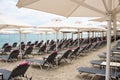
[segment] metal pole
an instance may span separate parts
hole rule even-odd
[[[113,27],[114,35],[114,41],[116,41],[117,33],[117,28],[116,30],[117,25],[116,21],[117,23],[116,18],[116,16],[113,17],[114,21],[113,19],[113,23],[114,29]]]
[[[111,48],[111,14],[108,14],[108,18],[107,22],[108,24],[107,37],[107,53],[106,64],[107,62],[106,67],[106,79],[104,80],[110,80],[110,62]]]
[[[11,43],[10,38],[10,34],[9,32],[8,39],[9,43]]]
[[[22,38],[21,34],[21,30],[19,31],[20,37],[20,54],[22,54],[21,47],[21,36]]]
[[[92,38],[94,38],[94,30],[92,33]]]
[[[39,35],[41,35],[40,39],[42,42],[42,33]]]
[[[38,41],[42,40],[41,39],[41,34],[40,32]]]
[[[65,35],[63,31],[63,41],[65,39]]]
[[[24,41],[26,44],[26,35],[28,35],[24,33]]]
[[[58,47],[57,38],[58,40],[58,35],[57,30],[55,34],[56,38],[56,51],[58,50],[57,47]]]
[[[102,41],[104,38],[104,30],[102,33]]]
[[[96,30],[94,33],[95,39],[96,37]]]
[[[100,37],[102,41],[102,31],[100,31]]]
[[[92,37],[95,38],[94,32],[95,34],[94,30],[92,33]],[[96,41],[96,40],[95,39],[95,41]]]
[[[46,36],[46,53],[48,48],[47,39],[47,35],[48,37],[47,32],[45,32]]]
[[[64,39],[63,38],[62,33],[58,33],[60,34],[60,40]]]
[[[88,43],[90,43],[90,32],[88,30]]]
[[[37,40],[36,41],[40,40],[39,39],[39,34],[35,34],[37,35]]]
[[[80,42],[79,38],[80,40],[80,32],[78,28],[78,47],[81,45],[79,44]]]
[[[73,39],[73,32],[72,34],[72,41]]]
[[[65,39],[68,39],[67,33],[65,33]]]
[[[103,33],[103,41],[104,39],[104,35],[105,31],[103,31],[102,35]]]
[[[81,33],[81,40],[82,38],[82,31]]]

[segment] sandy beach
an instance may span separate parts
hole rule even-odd
[[[26,75],[30,78],[26,80],[29,80],[91,80],[93,75],[87,73],[80,75],[80,72],[84,72],[82,67],[93,67],[90,62],[92,60],[99,60],[101,59],[97,56],[103,52],[114,53],[119,53],[120,41],[115,47],[116,51],[112,51],[110,47],[115,45],[117,41],[115,41],[120,39],[120,0],[0,0],[0,56],[8,54],[8,55],[0,58],[0,69],[8,69],[6,70],[0,70],[0,80],[4,78],[10,79],[15,77],[19,75],[21,77],[25,77],[21,79],[17,77],[17,78],[13,80],[25,80]],[[114,70],[113,74],[110,69],[112,65],[112,67],[120,67],[120,65],[115,64],[114,62],[108,63],[114,59],[118,60],[119,57],[116,58],[116,54],[115,54],[115,58],[111,54],[107,54],[107,59],[107,64],[105,64],[106,62],[98,61],[103,65],[98,68],[103,68],[107,65],[106,71],[96,70],[84,68],[84,70],[89,71],[96,71],[92,74],[96,73],[98,75],[99,73],[101,77],[96,76],[93,80],[112,80],[109,78],[120,78],[119,73],[117,74]],[[37,59],[42,60],[48,57],[50,51],[55,51],[52,57],[54,60],[50,58],[46,61],[35,61],[30,60],[22,59],[23,58],[30,55],[30,59]],[[61,60],[61,59],[70,58],[77,55],[78,50],[84,54],[76,58],[76,57],[71,61],[65,62],[65,60],[59,64]],[[58,54],[63,53],[65,49],[67,51],[64,58],[58,56]],[[99,49],[91,51],[88,51],[94,49],[101,47],[99,46],[104,46]],[[49,67],[44,66],[44,63],[48,63]],[[17,73],[10,74],[12,70]],[[37,54],[33,56],[34,52],[35,50]],[[11,62],[2,61],[2,59],[6,60]],[[24,76],[25,69],[28,69]],[[41,69],[41,65],[46,68]],[[31,63],[36,63],[36,65],[29,64]],[[77,68],[81,69],[78,72]],[[12,61],[17,59],[19,61]],[[51,68],[51,65],[55,67]],[[27,63],[22,63],[27,61]],[[58,64],[59,65],[54,65],[54,64]],[[84,78],[81,79],[81,76]],[[55,59],[56,61],[57,63],[55,63]],[[16,69],[17,66],[17,71]],[[98,67],[98,63],[97,66]]]
[[[30,77],[32,77],[32,80],[80,80],[80,76],[79,78],[80,75],[77,71],[76,69],[79,67],[91,67],[93,66],[89,63],[91,60],[95,60],[97,59],[98,61],[99,57],[97,55],[101,53],[102,52],[106,51],[106,46],[103,47],[95,51],[91,51],[90,53],[87,53],[87,55],[78,57],[77,59],[73,59],[73,61],[69,63],[62,62],[61,65],[55,68],[49,69],[50,70],[44,69],[41,70],[39,67],[36,67],[30,66],[26,74]],[[21,61],[13,62],[9,62],[7,63],[6,61],[6,63],[2,61],[0,63],[0,68],[2,68],[6,69],[11,70],[19,64],[23,62],[25,60],[19,60]],[[38,56],[34,56],[35,59],[39,59],[47,55],[40,55]]]

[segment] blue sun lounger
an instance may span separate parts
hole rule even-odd
[[[105,69],[92,68],[86,67],[81,67],[77,68],[77,69],[80,74],[84,73],[93,74],[94,75],[91,79],[91,80],[94,79],[95,76],[105,76],[106,71],[105,70]],[[111,78],[113,78],[117,80],[118,80],[118,79],[120,76],[120,72],[111,72],[110,74]],[[79,77],[83,80],[84,80],[82,76]]]

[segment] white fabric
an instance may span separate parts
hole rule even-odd
[[[106,10],[108,10],[108,0],[19,0],[19,2],[17,4],[18,7],[24,7],[32,9],[46,12],[55,14],[64,16],[69,17],[67,16],[81,17],[79,16],[84,17],[102,17],[106,15]],[[111,0],[112,6],[112,8],[111,6],[113,12],[118,11],[119,11],[119,9],[115,7],[118,7],[119,3],[118,0]],[[106,6],[105,8],[103,1],[105,2]]]
[[[120,67],[120,63],[116,62],[110,62],[110,66],[113,66]],[[101,65],[106,65],[106,62],[102,62]]]

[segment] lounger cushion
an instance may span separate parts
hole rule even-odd
[[[93,68],[83,67],[79,67],[77,70],[79,71],[77,72],[81,72],[94,74],[104,74],[105,73],[104,70]]]
[[[95,74],[96,75],[105,76],[105,74],[106,70],[104,69],[91,68],[87,67],[80,67],[76,70],[78,70],[78,72],[83,73]],[[114,71],[116,72],[111,72],[110,76],[113,78],[117,78],[120,77],[120,72]]]
[[[28,64],[28,62],[24,62],[20,64],[19,65],[19,66],[23,66]]]
[[[4,56],[0,56],[0,59],[4,60],[8,60],[9,56],[10,55],[2,55]]]
[[[53,54],[57,54],[59,52],[55,51],[54,50]]]
[[[3,80],[8,80],[11,73],[11,71],[3,69],[0,69],[0,73],[4,74],[3,75]]]
[[[35,63],[41,65],[43,65],[45,61],[46,60],[42,60],[32,59],[27,59],[26,61],[31,63]]]
[[[4,56],[0,56],[0,60],[4,60],[7,61],[11,60],[13,58],[10,59],[10,55],[2,55]]]
[[[104,61],[100,60],[93,60],[89,62],[92,64],[99,65]]]

